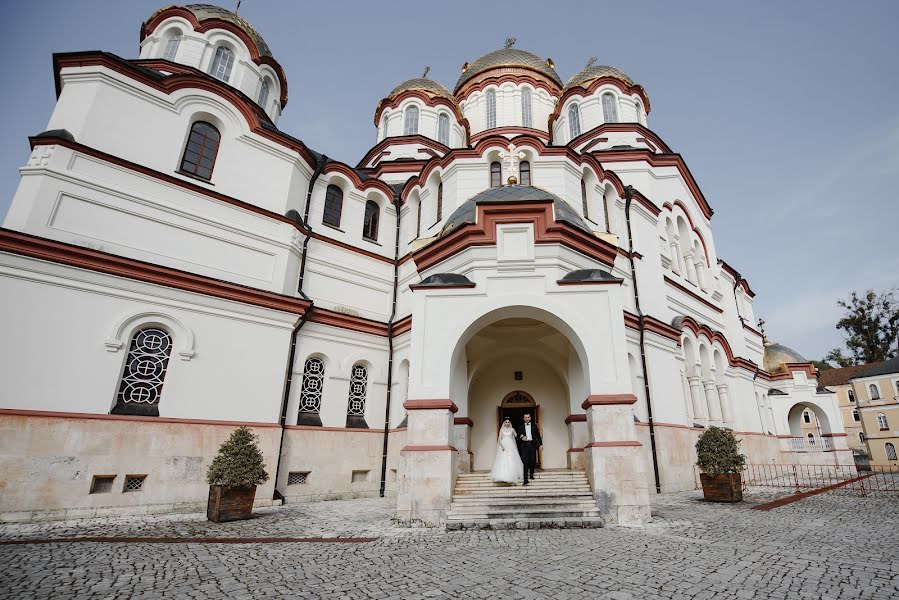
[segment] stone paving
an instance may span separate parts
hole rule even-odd
[[[772,493],[748,493],[744,504],[729,506],[701,502],[695,491],[654,498],[652,524],[642,529],[607,527],[602,529],[447,532],[435,529],[395,527],[391,520],[392,499],[359,499],[260,509],[251,521],[222,524],[207,523],[203,514],[132,517],[0,526],[0,590],[0,598],[383,598],[559,598],[644,599],[861,598],[890,599],[899,597],[899,497],[893,493],[881,497],[826,493],[767,512],[752,510],[751,505],[772,499]],[[7,542],[85,536],[199,538],[236,537],[377,537],[377,541],[362,543],[99,543],[95,542],[11,544]]]

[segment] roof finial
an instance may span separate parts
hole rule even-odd
[[[422,78],[427,78],[428,74],[429,73],[431,69],[430,65],[426,65],[424,69],[424,71],[422,75]]]
[[[504,48],[507,49],[511,48],[517,42],[517,38],[515,37],[508,37],[505,42]]]
[[[597,60],[599,59],[595,56],[590,56],[585,66],[585,68],[589,68],[596,64]]]
[[[768,343],[768,339],[765,332],[764,325],[767,323],[761,318],[759,318],[757,324],[762,335],[763,340],[763,344],[767,344]]]
[[[237,3],[235,11],[235,15],[239,13],[239,10],[241,3],[242,0],[237,0]]]

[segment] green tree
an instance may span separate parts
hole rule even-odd
[[[836,328],[845,331],[845,344],[848,355],[840,348],[833,349],[823,358],[827,361],[835,363],[841,367],[882,361],[896,356],[899,342],[899,300],[896,295],[896,290],[889,290],[880,294],[868,289],[861,297],[854,291],[846,300],[840,300],[836,303],[845,309],[844,316],[836,323]]]
[[[210,485],[220,485],[236,487],[247,487],[261,484],[268,480],[269,476],[265,469],[263,456],[258,446],[258,438],[247,426],[241,426],[233,431],[231,435],[221,446],[217,455],[213,460],[207,472],[207,480]]]

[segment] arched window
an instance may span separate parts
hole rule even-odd
[[[881,431],[889,429],[888,421],[885,413],[881,412],[877,414],[877,419],[878,425]]]
[[[372,241],[377,241],[379,226],[379,207],[376,201],[370,200],[366,202],[363,227],[363,238]]]
[[[436,218],[435,223],[442,220],[443,204],[443,185],[441,181],[438,185],[437,193],[436,210]]]
[[[362,364],[357,364],[352,367],[349,390],[347,414],[347,427],[367,427],[364,418],[367,390],[367,368]]]
[[[416,232],[416,238],[420,237],[421,226],[421,222],[422,210],[421,201],[419,200],[417,204],[417,209]]]
[[[813,434],[809,433],[807,436],[808,442],[810,446],[814,446],[816,443],[816,441]]]
[[[527,161],[522,161],[519,165],[519,181],[520,185],[531,186],[531,172],[530,163]]]
[[[869,389],[870,395],[871,400],[875,400],[880,399],[879,389],[878,389],[877,385],[873,383],[869,385]]]
[[[380,139],[386,138],[388,133],[389,114],[385,112],[382,118],[381,124],[380,135]]]
[[[490,187],[499,187],[501,184],[501,166],[498,160],[490,163]]]
[[[495,90],[491,89],[486,92],[486,129],[495,128],[497,125],[496,110],[496,95]]]
[[[257,102],[258,105],[264,109],[266,108],[266,103],[267,103],[270,91],[270,85],[268,79],[263,79],[261,85]]]
[[[803,413],[803,419],[805,423],[811,423],[811,419],[810,414],[808,410],[804,410]]]
[[[640,102],[638,101],[639,102],[635,102],[635,113],[636,115],[635,120],[638,124],[642,122],[641,114],[642,110],[642,106]]]
[[[848,390],[848,398],[850,402],[855,403],[856,401],[856,399],[853,391],[852,390]]]
[[[445,145],[449,146],[449,116],[445,113],[440,113],[438,120],[438,142]]]
[[[166,42],[162,58],[166,60],[173,61],[175,60],[182,37],[182,33],[179,31],[174,31]]]
[[[322,360],[318,358],[309,358],[305,362],[299,411],[301,413],[319,413],[320,411],[323,389],[325,368]]]
[[[569,109],[568,112],[569,127],[570,139],[573,139],[581,134],[581,128],[579,114],[579,108],[577,104],[572,104]]]
[[[860,413],[858,409],[853,409],[852,413],[853,419],[856,422],[860,422]]]
[[[158,407],[173,343],[171,335],[157,326],[150,326],[139,330],[132,337],[117,396],[117,402],[111,414],[131,414],[149,416],[159,416]]]
[[[616,97],[611,93],[606,93],[602,95],[602,103],[604,122],[607,123],[618,123],[618,115]]]
[[[532,128],[532,100],[530,88],[523,88],[521,98],[522,123],[523,127]]]
[[[583,176],[580,182],[581,187],[582,205],[582,211],[585,218],[589,220],[588,207],[587,191],[586,182]]]
[[[893,461],[897,460],[897,452],[894,444],[890,443],[885,443],[885,451],[887,459]]]
[[[417,135],[419,130],[419,109],[415,106],[409,106],[405,109],[404,116],[404,135]]]
[[[335,227],[339,227],[342,213],[343,193],[342,188],[332,184],[327,186],[322,223]]]
[[[181,160],[180,171],[210,181],[216,158],[220,140],[220,133],[214,126],[207,122],[197,121],[191,127],[186,146]]]
[[[216,50],[210,71],[211,75],[225,82],[229,81],[234,61],[234,54],[230,49],[224,46],[219,46]]]

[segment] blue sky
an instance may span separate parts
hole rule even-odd
[[[429,63],[432,77],[452,88],[464,63],[501,46],[507,36],[517,36],[519,47],[554,59],[563,81],[581,68],[590,56],[623,70],[646,88],[652,104],[648,125],[684,157],[715,212],[712,221],[718,255],[743,273],[757,294],[755,311],[767,321],[768,336],[816,359],[841,342],[834,324],[841,314],[834,301],[854,290],[898,287],[899,159],[899,2],[743,2],[460,2],[439,4],[424,2],[295,2],[284,0],[244,0],[240,12],[261,32],[288,74],[290,101],[278,126],[329,156],[354,164],[374,142],[373,112],[379,100],[398,82],[420,74]],[[5,214],[28,156],[27,137],[44,130],[55,102],[51,57],[52,52],[103,49],[130,59],[138,54],[139,26],[163,1],[48,0],[12,3],[5,7],[0,49],[7,86],[0,102],[0,216]]]

